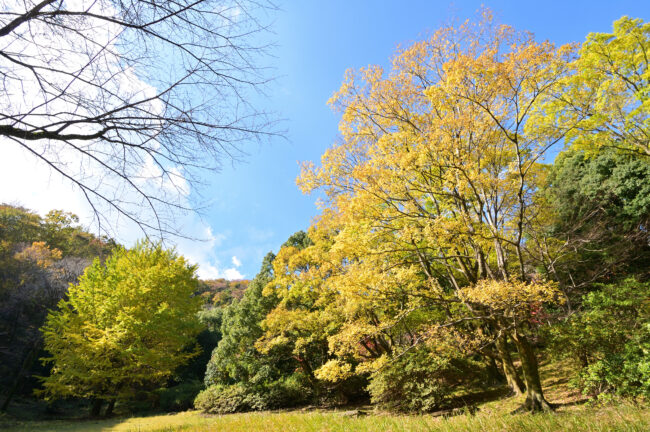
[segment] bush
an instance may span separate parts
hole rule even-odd
[[[379,371],[372,375],[368,389],[370,393],[372,402],[394,411],[413,412],[428,412],[438,408],[443,404],[456,385],[460,383],[465,372],[460,360],[432,355],[426,348],[418,347],[395,360]]]
[[[229,385],[212,385],[198,394],[194,402],[196,408],[208,413],[217,414],[273,409],[299,406],[310,401],[313,395],[311,388],[301,374],[295,374],[291,376],[263,385],[256,385],[240,383]]]
[[[266,409],[265,401],[256,394],[252,392],[242,384],[226,385],[213,385],[202,391],[198,394],[194,402],[195,408],[211,414],[223,414]]]
[[[580,364],[581,370],[577,377],[571,381],[573,385],[584,393],[596,397],[603,397],[608,394],[626,397],[650,396],[650,310],[648,303],[650,296],[650,282],[642,283],[630,278],[615,284],[599,285],[597,290],[583,297],[582,310],[574,315],[566,322],[553,328],[553,343],[555,351],[561,356],[573,358]]]
[[[633,397],[642,396],[650,399],[650,324],[646,323],[641,329],[644,335],[638,335],[622,346],[620,351],[606,353],[603,358],[592,363],[585,367],[573,383],[585,393],[601,397],[607,394],[613,394],[625,397]]]
[[[306,404],[311,401],[314,395],[313,389],[304,375],[296,373],[290,376],[273,382],[263,388],[261,393],[265,400],[267,409],[271,409],[295,407]]]

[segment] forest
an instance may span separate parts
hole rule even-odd
[[[372,66],[348,70],[340,87],[327,102],[339,118],[339,137],[317,162],[303,162],[296,183],[301,192],[318,196],[319,215],[265,257],[252,280],[199,280],[196,266],[163,241],[147,237],[128,247],[83,226],[75,215],[62,208],[43,215],[18,205],[0,205],[0,401],[1,421],[16,417],[67,418],[81,411],[94,418],[193,410],[209,415],[292,409],[352,409],[362,406],[397,415],[474,413],[483,400],[505,399],[516,402],[510,416],[555,412],[563,405],[548,395],[543,374],[552,371],[579,403],[602,406],[631,404],[647,414],[650,390],[650,23],[626,16],[614,21],[612,33],[590,33],[581,44],[557,45],[495,21],[488,9],[476,19],[441,27],[427,37],[396,49],[388,67]]]

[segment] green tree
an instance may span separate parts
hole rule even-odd
[[[260,323],[277,302],[275,298],[262,296],[262,291],[272,278],[273,270],[271,264],[275,256],[270,252],[264,259],[260,271],[250,283],[241,300],[233,303],[223,311],[221,328],[222,338],[213,352],[207,367],[205,381],[206,385],[219,384],[232,384],[236,382],[257,382],[261,377],[257,375],[262,369],[269,373],[269,368],[263,366],[269,358],[263,358],[254,346],[255,342],[263,333]]]
[[[536,263],[538,271],[557,281],[564,292],[566,301],[565,308],[568,313],[580,306],[582,296],[593,288],[595,282],[609,282],[633,275],[644,279],[648,273],[647,263],[650,258],[650,238],[647,227],[650,222],[650,160],[622,151],[604,147],[597,152],[582,150],[574,146],[559,154],[550,170],[547,184],[537,197],[545,214],[538,229],[529,231],[528,243],[538,247],[530,247],[532,261]]]
[[[116,248],[103,265],[97,258],[79,279],[79,284],[70,287],[67,300],[61,300],[56,311],[50,312],[42,329],[46,349],[51,355],[43,360],[52,363],[52,375],[43,379],[44,390],[40,392],[48,398],[77,397],[94,399],[93,414],[98,415],[103,401],[109,401],[109,412],[115,401],[128,399],[138,392],[151,390],[166,381],[176,368],[197,354],[197,350],[189,350],[201,328],[196,316],[202,299],[193,295],[198,283],[195,274],[196,267],[189,264],[172,250],[164,250],[160,244],[141,242],[132,249]]]
[[[24,208],[5,204],[0,205],[0,240],[11,243],[30,242],[40,240],[40,236],[42,220],[38,215]]]
[[[63,255],[70,255],[95,258],[94,257],[104,258],[116,244],[114,241],[105,237],[97,237],[91,234],[79,227],[79,220],[78,216],[72,213],[59,210],[52,210],[46,214],[41,227],[42,232],[41,237],[50,247],[54,247],[62,251]]]
[[[265,323],[268,316],[279,307],[282,297],[272,289],[266,289],[269,285],[274,284],[277,258],[272,252],[264,258],[260,271],[249,284],[242,298],[224,309],[221,329],[222,337],[207,366],[205,381],[208,388],[198,396],[195,402],[196,407],[207,412],[218,413],[276,408],[296,405],[306,402],[313,394],[313,380],[309,379],[303,368],[304,362],[292,351],[293,347],[290,342],[262,348],[258,342],[268,333]],[[288,248],[303,249],[311,243],[305,232],[298,232],[291,236],[283,245],[281,250]]]
[[[650,156],[650,74],[648,53],[650,49],[650,23],[645,23],[641,20],[624,16],[613,23],[613,33],[590,33],[580,49],[579,57],[571,64],[572,72],[566,79],[564,92],[550,99],[545,109],[539,112],[550,125],[559,126],[567,132],[567,142],[572,142],[587,150],[596,150],[602,147],[615,147],[641,155]]]

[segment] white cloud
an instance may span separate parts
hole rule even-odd
[[[92,208],[81,190],[19,144],[8,139],[0,139],[0,203],[21,205],[42,215],[53,209],[59,209],[77,214],[82,224],[95,232],[99,228]],[[157,89],[141,80],[133,68],[123,69],[117,55],[106,54],[106,62],[101,70],[82,68],[96,52],[84,45],[85,40],[49,34],[44,24],[39,24],[33,29],[42,35],[40,52],[35,52],[35,45],[21,39],[14,39],[11,50],[35,56],[31,60],[36,62],[39,58],[51,68],[84,70],[88,74],[98,74],[80,77],[107,81],[107,89],[120,96],[119,100],[130,97],[135,99],[156,95]],[[227,237],[228,233],[214,233],[211,227],[191,211],[184,214],[161,213],[163,218],[173,219],[173,225],[189,237],[204,240],[172,239],[168,245],[175,245],[178,252],[191,262],[199,265],[198,275],[202,278],[215,278],[240,279],[244,277],[237,269],[242,263],[236,256],[232,258],[233,269],[220,264],[216,251]],[[155,218],[134,190],[125,187],[121,180],[106,176],[100,167],[64,145],[43,142],[30,144],[30,148],[52,160],[75,178],[81,178],[91,188],[121,203],[141,221],[155,222]],[[189,207],[191,188],[182,167],[174,166],[159,167],[150,155],[136,160],[128,174],[137,186],[146,192],[184,207]],[[35,119],[49,112],[74,112],[83,115],[83,108],[71,106],[69,100],[58,99],[45,106],[36,79],[28,75],[6,86],[10,94],[0,100],[2,112],[32,112]],[[144,235],[133,221],[106,205],[97,208],[103,219],[101,230],[115,236],[117,241],[128,247]],[[88,38],[97,43],[92,46],[113,48],[119,29],[110,22],[92,28]],[[110,3],[87,0],[73,0],[67,5],[72,11],[91,7],[93,12],[110,12],[96,8],[109,7]],[[80,79],[74,82],[69,91],[84,93],[91,99],[99,91]],[[222,10],[224,16],[236,21],[240,13],[236,3]],[[54,84],[63,89],[68,85],[65,75],[53,75]],[[153,101],[147,110],[154,112],[161,110],[160,101]],[[22,1],[10,0],[9,9],[22,8]],[[110,150],[95,142],[95,151]],[[69,133],[89,131],[70,129]],[[34,111],[34,106],[41,106],[40,111]],[[151,147],[155,150],[157,143],[152,142]],[[0,59],[0,67],[7,63]],[[106,53],[118,50],[106,49]]]
[[[236,269],[234,268],[228,268],[230,269],[226,269],[224,273],[224,277],[229,280],[234,280],[243,279],[244,276]]]
[[[0,140],[3,147],[0,163],[0,184],[6,185],[0,189],[0,203],[20,205],[43,215],[54,208],[72,212],[78,215],[82,224],[94,230],[92,210],[80,191],[74,188],[71,183],[49,169],[44,163],[32,157],[12,141]],[[178,253],[186,257],[191,263],[199,265],[198,274],[201,279],[241,279],[245,277],[237,269],[242,263],[236,256],[232,257],[233,268],[226,268],[220,264],[216,253],[230,234],[226,232],[213,232],[212,228],[195,214],[189,213],[181,216],[177,222],[187,236],[198,240],[182,238],[170,240],[169,245],[175,245]],[[122,218],[114,223],[117,241],[128,247],[144,235],[134,224],[128,223]]]
[[[73,187],[73,184],[52,170],[43,162],[34,157],[13,141],[0,139],[0,145],[2,149],[0,160],[0,182],[3,186],[0,190],[0,203],[19,205],[44,215],[51,210],[58,209],[71,212],[80,216],[80,222],[85,226],[91,225],[93,221],[93,211],[81,192]]]
[[[213,13],[218,14],[220,18],[221,23],[225,30],[230,30],[231,27],[235,26],[239,19],[242,14],[242,9],[238,6],[236,2],[226,1],[220,3],[213,9]]]
[[[205,280],[217,279],[222,277],[222,274],[217,267],[208,263],[204,263],[199,265],[198,274],[199,278]]]
[[[232,256],[232,262],[235,267],[224,269],[219,260],[216,253],[218,249],[228,237],[229,233],[214,233],[210,226],[193,214],[187,217],[187,222],[186,226],[190,227],[190,231],[188,235],[197,237],[201,240],[184,238],[178,239],[174,242],[179,253],[187,258],[190,262],[199,266],[197,273],[200,279],[214,279],[223,278],[231,280],[238,279],[242,279],[246,277],[235,268],[242,264],[236,256]],[[193,232],[191,227],[195,227]]]
[[[185,197],[189,196],[190,192],[190,187],[189,183],[183,174],[181,168],[177,167],[173,167],[168,171],[169,173],[168,178],[164,180],[163,187],[167,188],[171,193],[176,193],[180,194]]]

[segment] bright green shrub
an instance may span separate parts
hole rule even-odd
[[[195,408],[211,414],[222,414],[258,410],[262,410],[266,408],[265,401],[258,395],[250,391],[242,384],[236,384],[232,385],[212,385],[198,394],[194,402]]]
[[[598,286],[598,290],[583,297],[582,310],[572,315],[568,321],[553,328],[553,341],[555,350],[562,356],[574,358],[581,366],[580,374],[571,382],[584,393],[594,396],[609,394],[627,397],[645,396],[650,398],[650,282],[641,283],[634,279],[627,279],[618,283]]]
[[[265,386],[262,391],[265,401],[267,409],[275,409],[279,408],[300,406],[309,403],[314,395],[314,390],[304,375],[300,373],[294,373],[294,374],[272,382]]]
[[[634,335],[617,351],[607,353],[600,359],[584,368],[574,383],[583,390],[585,394],[600,395],[609,393],[627,397],[634,397],[639,396],[650,397],[650,324],[647,323],[638,330],[640,334]]]
[[[194,402],[196,408],[208,413],[218,414],[284,408],[303,405],[309,402],[313,396],[313,392],[305,377],[299,374],[294,375],[262,385],[256,385],[240,383],[229,385],[212,385],[198,394]]]

